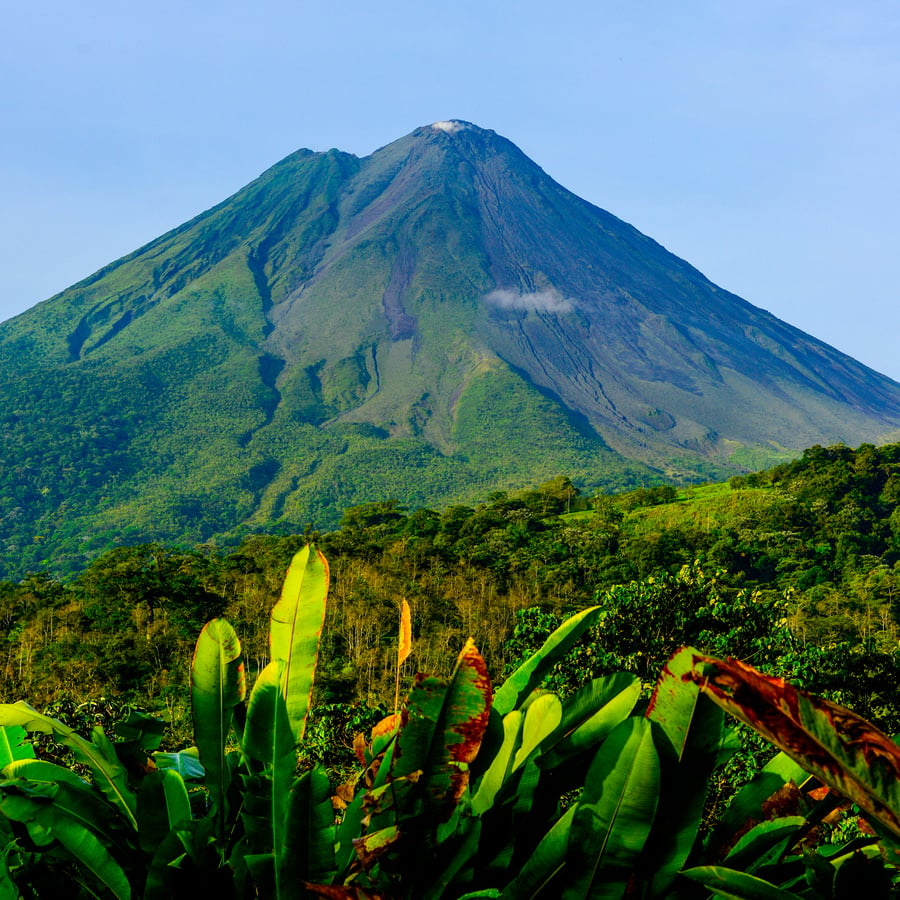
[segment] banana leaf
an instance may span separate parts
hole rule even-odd
[[[175,752],[167,752],[157,751],[153,753],[152,760],[158,769],[174,769],[185,781],[194,780],[203,780],[206,773],[199,760],[199,754],[196,747]]]
[[[241,813],[245,828],[247,851],[245,860],[257,877],[266,867],[274,884],[277,897],[281,897],[281,878],[286,839],[286,820],[289,793],[296,763],[293,734],[282,692],[283,666],[282,661],[272,661],[260,674],[250,695],[241,749],[249,764],[250,774],[244,776],[244,805]]]
[[[807,821],[802,815],[778,818],[760,823],[742,836],[728,854],[724,861],[731,867],[752,875],[762,867],[778,861],[796,842]]]
[[[173,767],[149,773],[143,780],[137,806],[140,846],[145,853],[152,855],[171,831],[180,823],[191,820],[192,815],[189,797],[183,778]]]
[[[499,714],[504,716],[518,706],[544,678],[550,670],[571,648],[581,636],[597,619],[601,611],[599,605],[586,609],[567,619],[548,637],[540,649],[519,666],[513,674],[509,676],[495,694],[493,705]]]
[[[664,897],[686,862],[695,844],[702,820],[711,774],[718,761],[724,737],[724,717],[722,711],[693,684],[684,681],[683,676],[692,668],[694,652],[690,647],[675,653],[666,663],[656,684],[646,715],[654,724],[656,744],[660,757],[662,780],[657,819],[661,827],[654,828],[645,850],[641,868],[652,875],[649,880],[648,897]]]
[[[554,880],[562,871],[566,863],[570,830],[576,807],[574,803],[545,835],[516,876],[503,890],[501,895],[504,900],[535,900],[542,895],[548,900],[555,896]]]
[[[708,889],[714,892],[716,897],[728,898],[728,900],[802,900],[801,896],[773,885],[757,877],[721,866],[704,866],[685,870],[682,874],[686,877],[701,884]]]
[[[47,761],[23,758],[9,764],[4,770],[5,778],[58,783],[66,783],[75,788],[91,791],[90,785],[70,769]]]
[[[551,769],[578,755],[594,748],[622,721],[630,714],[640,696],[641,685],[637,676],[625,673],[616,673],[594,679],[566,700],[562,708],[562,719],[558,729],[542,750],[539,764],[542,769]]]
[[[784,752],[780,752],[765,765],[748,783],[744,785],[732,800],[712,834],[710,842],[710,846],[717,847],[731,842],[733,836],[743,829],[748,822],[758,822],[764,820],[763,803],[787,783],[792,782],[799,787],[810,777],[808,772]]]
[[[745,722],[790,756],[805,769],[857,805],[898,839],[900,835],[900,747],[871,724],[851,711],[798,689],[778,678],[769,677],[736,660],[720,660],[695,654],[693,668],[684,677],[698,683],[702,690],[727,712]]]
[[[657,807],[660,779],[659,761],[652,737],[650,720],[631,717],[618,726],[600,747],[590,767],[582,794],[575,808],[568,840],[568,863],[571,868],[560,896],[565,900],[592,900],[624,897],[654,821]]]
[[[0,704],[0,726],[19,726],[30,732],[38,732],[53,735],[56,740],[72,750],[77,761],[90,768],[95,784],[113,806],[119,810],[133,829],[137,831],[136,808],[136,798],[128,786],[126,773],[111,744],[99,728],[93,730],[94,742],[88,741],[81,737],[71,728],[56,720],[42,714],[21,701],[14,704]]]
[[[223,619],[213,619],[203,628],[197,642],[191,667],[191,689],[194,736],[201,762],[206,772],[206,786],[210,793],[217,825],[217,834],[221,838],[224,831],[227,792],[230,776],[225,757],[226,744],[234,716],[234,708],[245,699],[246,685],[240,642],[230,623]]]
[[[119,900],[131,900],[131,887],[125,872],[93,830],[78,821],[73,820],[56,805],[22,795],[5,795],[0,803],[0,810],[11,819],[25,824],[31,835],[43,841],[44,837],[49,837],[65,850],[67,856],[90,873]]]
[[[282,871],[281,884],[292,884],[301,882],[324,883],[333,879],[336,869],[334,812],[330,799],[330,782],[325,770],[318,764],[294,782],[288,799],[287,822],[285,851],[281,859]]]
[[[493,806],[496,797],[511,774],[516,751],[520,744],[524,714],[518,710],[513,710],[503,718],[503,740],[486,771],[480,779],[472,801],[473,811],[478,815],[482,815]]]
[[[320,640],[325,617],[329,580],[329,569],[325,557],[311,545],[307,545],[294,556],[286,576],[280,599],[272,611],[270,621],[270,648],[272,661],[280,661],[283,665],[283,693],[295,743],[302,741],[311,699]]]
[[[437,823],[447,821],[468,785],[469,766],[478,751],[488,723],[492,691],[485,662],[470,638],[461,652],[449,681],[428,676],[418,676],[410,696],[405,716],[406,723],[400,733],[394,755],[392,776],[396,778],[409,777],[414,771],[422,770],[421,783],[424,795]]]
[[[526,708],[522,729],[521,742],[513,762],[513,771],[519,769],[538,747],[556,731],[562,721],[563,709],[561,702],[556,694],[548,692],[533,699]]]
[[[32,759],[36,756],[33,747],[27,740],[27,731],[20,726],[0,726],[0,772],[13,761],[24,759]]]
[[[22,760],[7,769],[17,768],[19,773],[14,780],[0,783],[0,807],[5,815],[11,819],[24,810],[27,816],[23,823],[35,822],[29,807],[16,798],[24,797],[53,807],[60,815],[89,830],[111,851],[126,855],[134,850],[134,833],[130,826],[106,801],[96,790],[68,770],[51,763],[35,760]]]

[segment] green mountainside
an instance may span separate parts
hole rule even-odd
[[[332,527],[345,507],[389,496],[411,506],[467,501],[494,489],[515,489],[566,472],[589,490],[722,476],[789,457],[813,443],[884,441],[900,429],[900,386],[718,287],[635,229],[564,190],[509,142],[490,131],[456,121],[426,126],[362,159],[336,150],[294,153],[221,204],[0,327],[0,515],[4,524],[0,572],[76,568],[112,543],[157,540],[203,541],[255,531]]]

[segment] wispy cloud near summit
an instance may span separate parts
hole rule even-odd
[[[543,312],[557,314],[562,314],[570,312],[575,308],[573,302],[559,293],[556,289],[552,287],[542,291],[531,293],[523,293],[507,289],[497,289],[486,295],[484,299],[486,303],[500,309]]]

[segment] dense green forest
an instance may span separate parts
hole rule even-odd
[[[661,486],[587,499],[563,476],[517,495],[494,493],[475,506],[406,510],[390,500],[349,508],[336,531],[322,535],[250,536],[230,552],[207,546],[184,549],[153,544],[116,548],[99,557],[79,575],[63,583],[41,573],[0,586],[0,690],[5,698],[43,703],[103,698],[167,712],[184,732],[186,670],[196,633],[209,618],[223,614],[240,630],[251,673],[267,663],[267,617],[292,554],[312,536],[330,560],[333,581],[317,685],[319,706],[354,703],[377,707],[393,698],[392,647],[400,602],[410,603],[415,639],[407,673],[446,670],[448,651],[473,636],[496,678],[570,612],[598,602],[605,615],[556,679],[573,689],[583,675],[626,668],[650,683],[667,656],[682,643],[740,658],[853,706],[891,730],[900,730],[900,705],[896,691],[900,527],[900,444],[877,448],[813,447],[795,462],[719,484],[683,489]]]
[[[642,675],[620,670],[597,675],[612,658],[589,633],[633,637],[640,606],[600,602],[567,617],[540,638],[520,621],[513,644],[535,642],[502,679],[493,678],[473,639],[466,640],[446,676],[418,674],[401,703],[398,680],[412,647],[410,605],[403,599],[392,653],[398,688],[393,713],[355,722],[350,766],[318,759],[314,682],[330,601],[329,562],[308,543],[293,556],[267,627],[267,664],[247,679],[245,646],[229,620],[216,616],[200,630],[190,665],[191,746],[181,749],[164,740],[165,722],[134,711],[79,733],[64,720],[106,713],[103,700],[43,713],[26,703],[0,703],[0,895],[11,900],[60,896],[156,900],[196,896],[200,891],[237,900],[476,900],[581,900],[642,897],[646,900],[845,900],[858,896],[888,900],[900,889],[900,747],[863,717],[746,664],[683,647],[670,656],[649,686]],[[733,615],[698,608],[697,618],[732,627],[724,639],[752,651],[770,650],[780,636],[762,634],[751,594]],[[651,607],[667,598],[671,631],[684,627],[684,598],[704,593],[711,608],[724,602],[695,570],[650,591]],[[653,617],[644,616],[644,651],[652,656],[666,637]],[[643,651],[616,661],[645,671]],[[697,636],[713,643],[724,637],[716,627]],[[145,628],[158,618],[158,603],[145,615]]]

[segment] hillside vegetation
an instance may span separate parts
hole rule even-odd
[[[110,551],[65,583],[40,573],[0,585],[0,692],[5,696],[79,701],[102,696],[169,710],[181,725],[187,662],[197,630],[210,618],[225,614],[240,630],[251,671],[265,666],[267,617],[289,559],[308,537],[315,537],[331,561],[333,581],[318,682],[320,702],[385,703],[393,696],[392,638],[403,599],[411,606],[415,635],[411,668],[440,672],[446,665],[446,649],[474,636],[495,676],[571,611],[600,602],[608,611],[581,663],[610,671],[624,665],[649,681],[670,652],[685,643],[740,657],[855,705],[881,722],[900,727],[896,693],[898,609],[900,598],[900,445],[812,448],[796,461],[726,483],[679,490],[666,485],[585,499],[564,476],[512,497],[497,492],[476,506],[405,510],[389,500],[346,509],[339,530],[317,536],[248,536],[235,551],[145,544]]]
[[[255,659],[227,618],[214,617],[199,632],[189,666],[190,746],[180,750],[160,720],[137,712],[105,718],[102,701],[44,713],[25,703],[0,703],[0,893],[7,898],[57,897],[165,900],[207,893],[236,900],[475,900],[588,900],[598,897],[692,900],[718,895],[743,900],[891,900],[900,886],[900,747],[857,713],[742,662],[680,646],[657,671],[646,666],[674,633],[693,627],[701,644],[724,644],[772,663],[773,648],[789,659],[791,638],[756,595],[722,596],[696,569],[613,593],[539,634],[547,620],[520,622],[511,644],[522,656],[503,679],[493,676],[473,639],[466,640],[445,675],[418,673],[402,704],[398,686],[413,645],[409,604],[403,599],[392,653],[397,685],[392,714],[347,717],[353,707],[341,706],[344,729],[322,728],[334,708],[314,707],[316,670],[331,601],[328,560],[310,543],[293,555],[277,601],[267,618],[267,660]],[[390,503],[378,510],[354,511],[348,526],[359,530],[395,521]],[[567,480],[560,478],[529,499],[573,504]],[[142,627],[151,630],[163,605],[145,597]],[[669,492],[655,490],[632,500],[666,502]],[[166,580],[184,589],[176,568]]]

